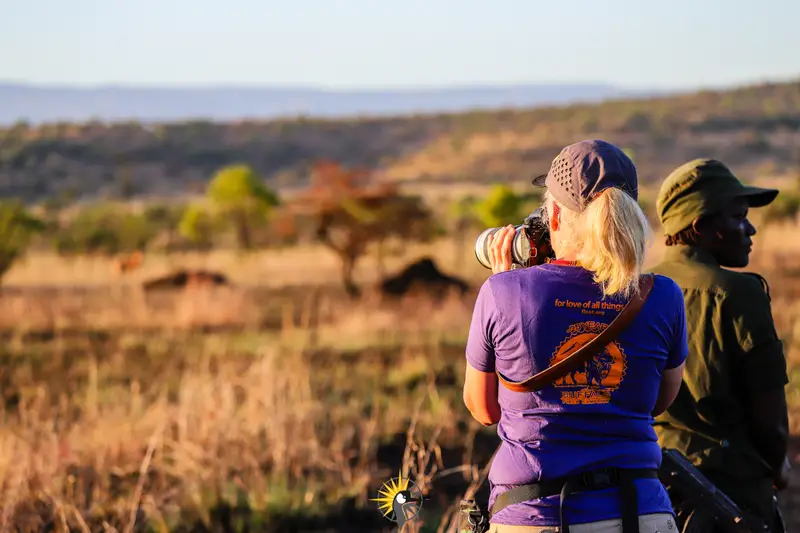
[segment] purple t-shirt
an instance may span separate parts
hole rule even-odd
[[[502,445],[493,462],[488,478],[491,486],[490,507],[499,494],[519,484],[526,484],[608,466],[627,468],[658,468],[662,457],[650,416],[655,404],[663,371],[681,365],[688,353],[684,300],[680,288],[668,277],[656,276],[652,291],[637,317],[619,337],[583,368],[534,393],[515,393],[499,385],[499,403],[503,412],[497,428]],[[499,372],[511,381],[521,381],[548,367],[592,338],[616,317],[626,301],[611,297],[604,299],[590,272],[581,267],[552,263],[493,275],[482,286],[477,297],[466,349],[467,363],[481,372]],[[566,518],[572,525],[621,517],[621,500],[618,488],[568,495],[565,505]],[[491,522],[512,525],[559,526],[559,495],[508,506],[493,517]],[[640,514],[672,513],[671,503],[659,479],[637,479]]]

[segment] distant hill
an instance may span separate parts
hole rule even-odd
[[[59,195],[90,197],[98,195],[177,195],[201,191],[213,173],[228,163],[250,163],[273,187],[291,188],[305,184],[310,165],[321,158],[373,169],[383,179],[424,183],[487,183],[503,181],[522,182],[545,170],[561,147],[584,138],[603,138],[630,151],[644,183],[662,179],[676,165],[695,157],[717,157],[748,179],[764,173],[800,172],[800,80],[688,94],[522,109],[506,109],[352,119],[307,119],[167,122],[149,125],[133,121],[106,124],[101,122],[61,123],[34,126],[22,123],[0,130],[0,195],[21,197],[31,201]]]
[[[478,87],[398,90],[323,90],[304,88],[203,87],[199,88],[127,87],[114,86],[93,88],[40,86],[17,84],[0,84],[0,125],[9,125],[21,119],[36,124],[43,122],[100,120],[105,121],[136,120],[140,121],[213,120],[263,119],[304,115],[319,117],[342,117],[358,115],[393,115],[415,113],[457,112],[473,109],[507,107],[524,107],[594,101],[643,94],[604,84],[549,84],[502,87]]]

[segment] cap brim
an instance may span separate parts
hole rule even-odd
[[[750,186],[745,186],[742,191],[735,196],[739,197],[743,197],[747,198],[750,207],[757,208],[766,206],[775,200],[779,192],[777,189],[773,189]]]
[[[547,174],[543,174],[536,177],[532,180],[532,185],[536,186],[537,187],[543,187],[547,186],[545,185]]]

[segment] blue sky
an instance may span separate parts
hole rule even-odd
[[[720,86],[800,77],[800,0],[681,0],[665,1],[643,0],[425,0],[103,0],[0,0],[0,80],[51,84],[220,85],[304,85],[335,88],[371,88],[566,82],[606,82],[623,86],[684,88]]]

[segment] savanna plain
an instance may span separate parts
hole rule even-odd
[[[788,357],[794,479],[781,500],[790,531],[800,528],[800,226],[800,83],[669,100],[408,120],[387,123],[234,125],[189,124],[152,131],[133,125],[54,125],[36,129],[23,124],[0,132],[0,188],[39,202],[33,211],[39,223],[13,206],[0,208],[0,271],[0,530],[27,532],[377,532],[397,530],[374,502],[382,483],[402,473],[427,496],[416,532],[453,533],[458,501],[482,481],[483,467],[499,443],[495,430],[474,422],[463,404],[464,348],[475,296],[489,272],[476,262],[473,241],[489,222],[518,223],[539,201],[525,186],[533,173],[546,168],[561,146],[589,136],[623,144],[648,178],[640,200],[654,224],[647,265],[657,262],[664,249],[652,209],[657,182],[670,168],[702,153],[728,160],[748,181],[781,186],[783,200],[770,210],[752,213],[758,230],[749,269],[765,276],[770,286],[774,318]],[[358,175],[332,170],[327,182],[314,183],[290,221],[269,191],[260,185],[277,165],[293,169],[280,178],[291,182],[322,158],[391,169],[382,176],[400,186],[372,189]],[[148,209],[146,180],[166,184],[160,160],[170,163],[164,172],[183,176],[199,195],[224,211],[216,220],[196,202],[177,217],[168,208]],[[119,190],[122,198],[104,199],[102,211],[76,199],[85,195],[75,184]],[[440,222],[424,230],[414,227],[420,204],[430,207]],[[283,140],[269,152],[257,146],[258,128]],[[404,148],[381,159],[385,146]],[[40,236],[21,239],[26,227]],[[8,244],[21,238],[20,253]]]
[[[422,531],[445,531],[456,501],[476,480],[497,443],[496,434],[473,421],[460,400],[464,368],[463,350],[475,292],[488,273],[452,239],[411,246],[385,266],[391,273],[421,256],[432,257],[441,269],[469,280],[471,291],[438,301],[417,294],[393,303],[379,303],[368,294],[356,302],[350,301],[338,284],[336,258],[323,247],[247,254],[217,252],[171,257],[147,256],[139,270],[120,277],[102,258],[69,260],[46,254],[28,256],[10,272],[0,306],[3,340],[2,357],[3,417],[0,432],[0,515],[5,530],[150,531],[383,531],[392,529],[373,501],[382,482],[403,472],[429,496],[422,518]],[[795,223],[785,223],[764,229],[758,236],[751,269],[764,273],[771,285],[775,317],[791,368],[792,434],[800,435],[800,391],[796,388],[800,366],[800,249]],[[237,283],[218,287],[182,288],[151,296],[141,288],[141,280],[172,267],[177,263],[225,271]],[[376,282],[374,261],[365,258],[357,276],[367,287]],[[784,495],[785,509],[800,504],[800,494]],[[648,263],[662,251],[655,241]]]

